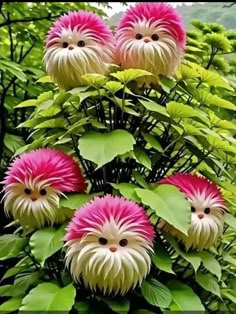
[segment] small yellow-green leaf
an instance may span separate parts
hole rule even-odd
[[[152,135],[145,133],[147,134],[143,134],[144,139],[148,142],[147,143],[151,145],[151,147],[152,147],[158,151],[159,152],[163,152],[163,150],[160,144],[156,138],[154,138],[156,137]]]
[[[167,111],[172,118],[187,118],[191,117],[198,116],[197,112],[190,106],[185,104],[173,101],[171,101],[166,105]]]
[[[47,76],[44,76],[37,80],[36,83],[53,83],[53,82],[50,76],[49,75],[45,75]]]
[[[137,187],[137,185],[129,183],[124,183],[114,184],[115,183],[111,184],[113,188],[119,190],[120,194],[126,198],[130,200],[134,200],[135,201],[140,202],[140,200],[135,191],[135,190]]]
[[[60,206],[72,209],[78,209],[86,203],[93,199],[95,195],[95,194],[77,194],[72,193],[74,194],[66,194],[67,198],[61,198],[60,202]]]
[[[90,85],[98,88],[104,86],[106,82],[108,79],[107,77],[100,74],[94,73],[90,73],[83,75],[82,78],[83,79]]]
[[[22,102],[16,106],[14,107],[17,108],[32,107],[38,106],[37,105],[37,101],[38,103],[37,99],[28,99],[30,100],[26,100]]]
[[[125,86],[120,82],[116,81],[110,81],[106,82],[106,83],[104,87],[108,90],[113,94],[114,94],[123,87]]]
[[[139,69],[134,69],[130,68],[123,71],[119,71],[115,73],[111,73],[111,77],[112,76],[116,78],[123,83],[126,84],[129,82],[134,80],[140,77],[147,76],[152,76],[153,74],[147,71]]]
[[[65,120],[62,118],[56,118],[58,119],[53,119],[47,120],[43,122],[42,122],[39,124],[34,126],[35,129],[46,128],[65,128]]]
[[[149,157],[145,152],[145,150],[139,147],[136,147],[134,150],[134,154],[137,161],[145,167],[150,170],[152,169],[151,166],[151,161]]]

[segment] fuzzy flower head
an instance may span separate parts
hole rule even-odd
[[[175,73],[180,62],[185,48],[186,40],[186,36],[182,21],[177,12],[173,7],[165,3],[148,2],[146,3],[139,3],[129,9],[124,15],[120,21],[115,36],[117,44],[116,47],[115,56],[116,62],[126,69],[131,68],[137,68],[149,71],[155,75],[171,75]]]
[[[64,212],[59,207],[59,196],[64,192],[83,192],[86,188],[86,184],[84,178],[78,165],[73,158],[62,151],[46,148],[42,148],[25,153],[16,158],[10,165],[6,173],[6,176],[3,182],[4,186],[4,208],[7,215],[11,215],[24,227],[28,226],[34,228],[39,228],[47,224],[59,223],[65,220]]]
[[[141,284],[143,280],[149,272],[151,264],[150,253],[152,253],[152,243],[154,236],[154,231],[143,208],[133,202],[121,197],[107,195],[101,198],[97,197],[91,202],[86,204],[79,210],[75,214],[67,229],[67,234],[65,238],[67,250],[66,257],[66,264],[70,271],[75,281],[79,281],[82,276],[85,285],[90,287],[93,290],[99,289],[104,293],[124,294],[131,288]]]
[[[105,75],[108,70],[108,64],[112,62],[114,50],[114,39],[111,31],[97,14],[81,10],[77,12],[70,12],[64,15],[57,21],[53,25],[50,29],[47,36],[45,49],[44,62],[47,72],[51,77],[53,81],[59,85],[60,88],[69,89],[85,84],[81,76],[88,73],[95,73]]]
[[[165,231],[170,233],[184,243],[187,249],[191,248],[204,249],[210,248],[217,240],[223,231],[224,215],[227,210],[221,193],[219,189],[215,184],[204,177],[201,177],[195,174],[178,173],[163,179],[158,184],[168,184],[173,185],[180,189],[180,191],[184,193],[191,205],[191,225],[188,231],[188,236],[183,234],[165,221],[161,222],[159,227],[164,228]]]

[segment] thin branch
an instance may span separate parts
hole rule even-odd
[[[34,46],[34,42],[31,47],[22,55],[20,55],[18,63],[21,63],[30,52],[33,48]],[[23,50],[22,51],[23,53]]]
[[[8,25],[8,32],[10,40],[10,57],[11,61],[14,61],[14,45],[13,41],[12,32],[11,26]],[[7,16],[7,21],[8,21],[12,20],[10,18],[10,14],[8,11]]]
[[[52,16],[51,13],[47,16],[36,18],[27,18],[23,19],[7,20],[7,21],[0,24],[0,27],[2,27],[17,23],[25,23],[37,21],[44,20],[49,20],[60,17],[60,15],[58,15]]]
[[[224,5],[223,8],[229,8],[236,4],[236,2],[232,2],[232,3],[228,5]]]

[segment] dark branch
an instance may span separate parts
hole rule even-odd
[[[232,3],[228,5],[224,5],[223,8],[229,8],[236,4],[236,2],[232,2]]]
[[[16,23],[25,23],[37,21],[48,19],[49,20],[60,17],[60,15],[53,16],[52,17],[50,13],[48,16],[41,17],[37,18],[28,18],[22,19],[8,20],[3,23],[0,24],[0,27],[2,27]]]

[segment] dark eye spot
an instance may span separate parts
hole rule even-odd
[[[63,42],[62,45],[63,48],[67,48],[69,44],[67,42]]]
[[[98,240],[101,245],[105,245],[109,242],[108,241],[106,238],[100,237]]]
[[[122,247],[124,247],[128,245],[128,240],[127,239],[123,239],[119,241],[119,245]]]
[[[208,207],[206,208],[205,208],[204,212],[205,214],[209,214],[210,212],[210,208]]]
[[[197,210],[193,207],[191,207],[191,212],[195,212]]]
[[[31,194],[31,190],[27,188],[24,189],[25,194],[30,195]]]
[[[44,196],[45,194],[46,196],[47,192],[45,189],[41,189],[40,191],[40,195]]]
[[[82,41],[78,41],[77,45],[79,46],[77,47],[84,47],[85,46],[85,42],[81,40]]]
[[[159,36],[157,34],[153,34],[151,37],[153,41],[158,41],[159,40]]]
[[[139,40],[142,39],[143,36],[142,35],[138,33],[138,35],[137,33],[135,38]]]

